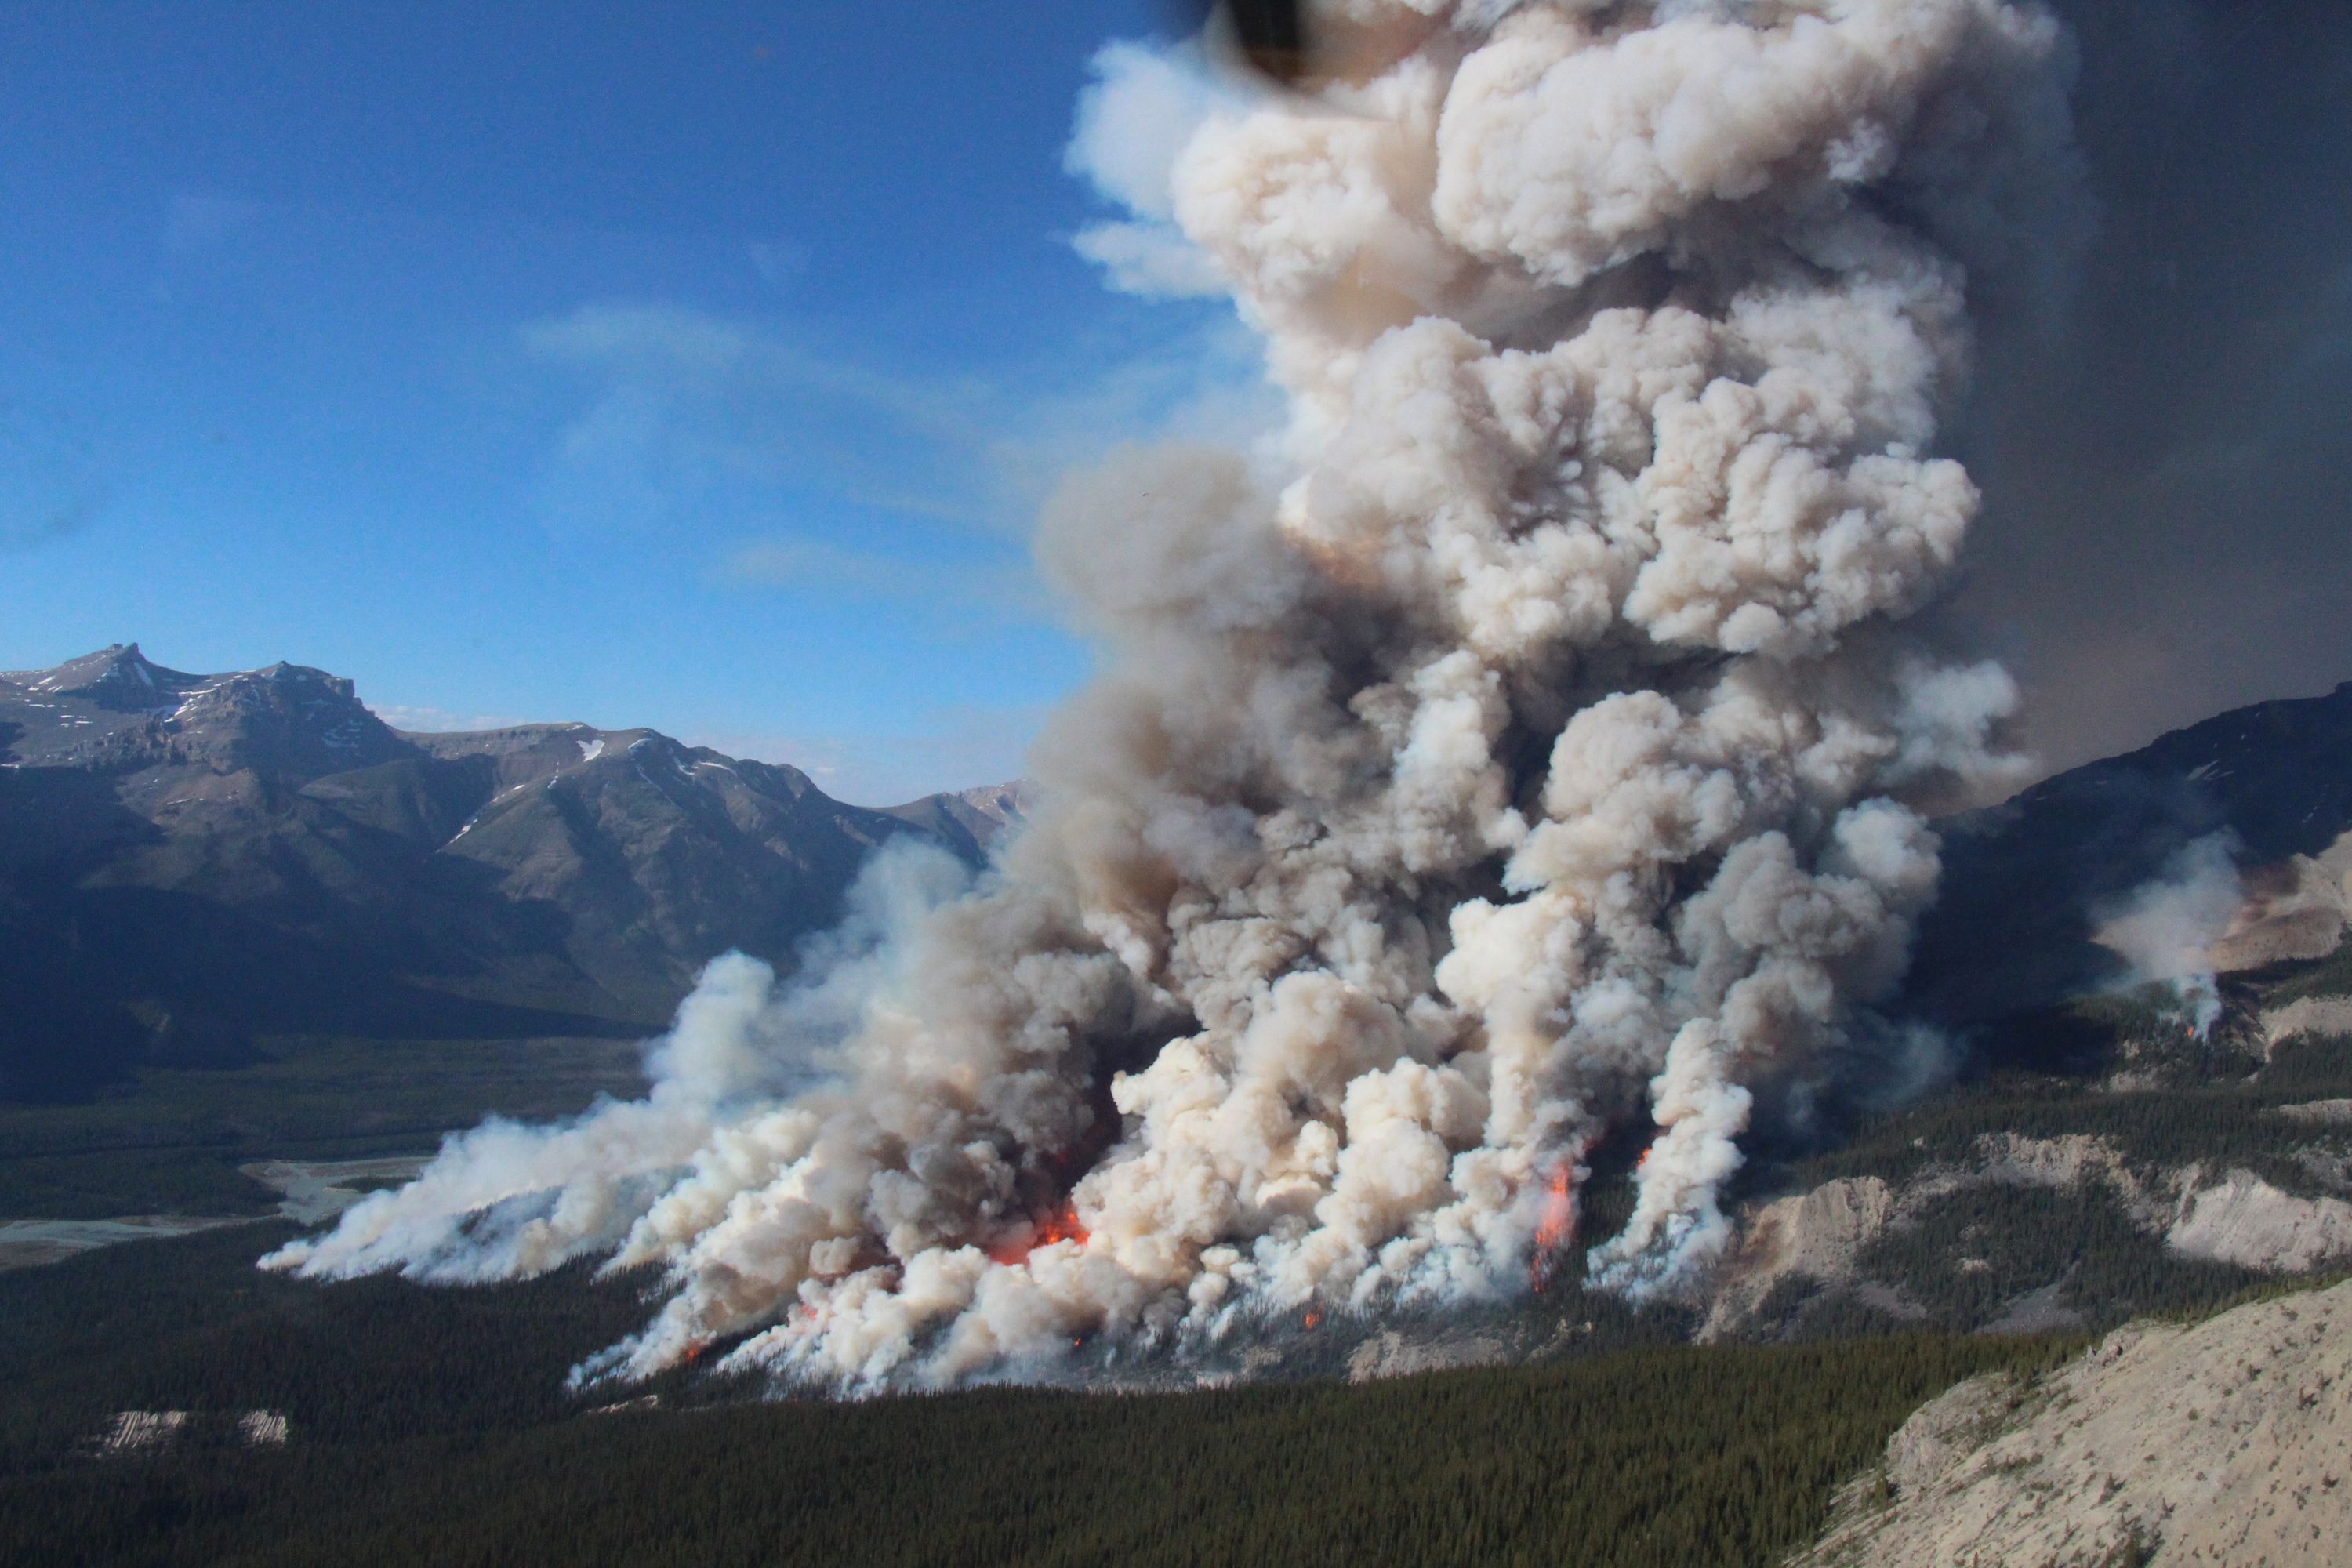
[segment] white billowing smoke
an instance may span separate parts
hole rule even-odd
[[[1066,163],[1070,171],[1087,177],[1103,195],[1129,210],[1130,217],[1091,225],[1072,238],[1078,252],[1102,268],[1115,288],[1147,296],[1222,295],[1225,285],[1207,254],[1191,242],[1174,224],[1172,171],[1188,141],[1206,119],[1237,100],[1197,59],[1123,41],[1104,47],[1092,64],[1093,82],[1082,95]]]
[[[1230,288],[1292,405],[1281,482],[1217,450],[1134,450],[1068,486],[1043,521],[1040,559],[1107,647],[1107,670],[1060,713],[1035,754],[1046,805],[980,887],[950,897],[920,861],[888,859],[861,886],[854,928],[788,992],[742,959],[716,964],[657,1055],[653,1093],[549,1131],[495,1126],[454,1141],[425,1175],[272,1260],[317,1277],[394,1268],[434,1280],[527,1273],[588,1252],[662,1270],[668,1299],[648,1327],[590,1369],[645,1374],[733,1335],[732,1363],[858,1385],[1021,1365],[1097,1332],[1181,1347],[1269,1306],[1437,1301],[1517,1289],[1571,1232],[1588,1152],[1612,1130],[1650,1138],[1630,1224],[1589,1257],[1597,1282],[1640,1295],[1694,1281],[1727,1239],[1718,1195],[1758,1106],[1809,1088],[1870,1028],[1937,878],[1937,846],[1917,808],[2011,776],[1991,742],[2016,693],[1997,668],[1939,664],[1896,629],[1951,569],[1978,502],[1968,475],[1930,448],[1969,359],[1963,262],[2031,250],[2015,231],[2068,195],[2063,37],[2037,7],[2007,0],[1670,0],[1507,5],[1343,0],[1353,21],[1420,10],[1419,47],[1370,81],[1306,100],[1194,104],[1157,79],[1140,117],[1200,114],[1138,221],[1174,225]]]
[[[2227,830],[2200,837],[2181,847],[2159,875],[2105,909],[2094,911],[2095,941],[2125,960],[2137,981],[2164,984],[2173,990],[2198,1039],[2204,1039],[2222,1012],[2216,973],[2216,950],[2235,925],[2246,900],[2235,858],[2237,837]]]

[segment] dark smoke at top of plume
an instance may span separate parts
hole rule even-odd
[[[976,888],[917,853],[877,856],[851,913],[785,986],[748,959],[715,963],[650,1058],[650,1094],[551,1129],[494,1124],[456,1139],[418,1179],[268,1260],[317,1277],[393,1269],[446,1282],[528,1275],[589,1253],[660,1270],[664,1305],[583,1374],[645,1375],[727,1340],[732,1365],[856,1387],[1035,1365],[1096,1336],[1177,1352],[1310,1300],[1367,1310],[1512,1293],[1573,1237],[1590,1154],[1611,1135],[1644,1141],[1629,1220],[1586,1256],[1592,1283],[1638,1299],[1695,1289],[1730,1237],[1720,1198],[1752,1127],[1860,1073],[1902,1071],[1913,1047],[1873,1010],[1897,984],[1941,868],[1928,812],[2018,776],[2000,738],[2018,693],[1998,665],[1939,658],[1906,625],[1950,581],[1980,497],[1937,439],[1975,363],[1972,295],[2024,312],[2057,310],[2082,227],[2063,30],[2026,0],[1324,1],[1317,12],[1404,47],[1360,82],[1209,101],[1158,186],[1132,181],[1136,216],[1229,289],[1291,412],[1263,454],[1136,450],[1071,481],[1040,522],[1040,564],[1103,644],[1103,669],[1040,742],[1041,809]]]
[[[2027,695],[2021,739],[2042,772],[2132,749],[2162,731],[2248,702],[2322,692],[2352,677],[2352,14],[2334,0],[2058,0],[2081,42],[2076,117],[2095,203],[2095,228],[2070,298],[2055,315],[1992,310],[1975,388],[1952,445],[1986,493],[1959,589],[1941,618],[1958,637],[2010,663]]]

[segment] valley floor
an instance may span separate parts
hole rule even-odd
[[[0,1220],[0,1271],[58,1262],[99,1247],[196,1234],[208,1229],[255,1223],[256,1216],[151,1215],[92,1220],[25,1218]],[[334,1218],[378,1186],[401,1182],[415,1175],[431,1156],[421,1154],[336,1161],[269,1161],[239,1165],[239,1173],[278,1193],[278,1215],[305,1226],[321,1225]]]
[[[0,1271],[60,1262],[92,1249],[133,1241],[164,1239],[223,1226],[249,1223],[246,1218],[168,1215],[140,1215],[94,1221],[31,1219],[0,1220]]]

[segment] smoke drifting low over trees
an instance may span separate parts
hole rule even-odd
[[[1138,224],[1200,260],[1261,333],[1292,418],[1266,452],[1135,451],[1072,483],[1043,520],[1040,556],[1106,648],[1105,671],[1051,726],[1035,761],[1046,799],[1033,826],[972,890],[919,852],[877,858],[847,926],[781,992],[760,965],[722,961],[656,1051],[652,1095],[558,1129],[486,1128],[276,1264],[321,1277],[394,1269],[444,1281],[531,1275],[590,1253],[661,1268],[667,1298],[652,1323],[585,1369],[646,1375],[730,1338],[731,1363],[859,1385],[1020,1368],[1100,1333],[1179,1347],[1277,1306],[1449,1302],[1523,1289],[1538,1249],[1572,1234],[1589,1154],[1611,1134],[1646,1142],[1629,1220],[1591,1254],[1596,1281],[1636,1298],[1679,1289],[1726,1242],[1719,1194],[1755,1118],[1799,1110],[1841,1072],[1911,1073],[1917,1046],[1870,1011],[1895,983],[1939,866],[1926,812],[2016,778],[1996,739],[2017,690],[1998,666],[1939,660],[1901,627],[1949,579],[1979,503],[1975,484],[1935,446],[1972,363],[1971,291],[2042,309],[2085,232],[2064,96],[2070,50],[2049,14],[2009,0],[1479,5],[1349,0],[1354,20],[1419,40],[1381,73],[1315,100],[1202,96],[1160,191],[1136,189]]]

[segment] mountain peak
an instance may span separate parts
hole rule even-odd
[[[1009,827],[1024,823],[1034,808],[1037,792],[1035,784],[1025,778],[1006,783],[967,789],[954,793],[956,798],[984,816],[1003,826]]]
[[[142,708],[161,705],[203,679],[161,666],[146,658],[136,642],[111,645],[46,670],[17,673],[9,679],[31,692],[79,697],[110,708]]]
[[[1003,839],[1025,824],[1035,805],[1036,786],[1027,780],[1016,780],[1008,783],[929,795],[900,805],[884,808],[887,814],[915,825],[954,845],[969,858],[981,861]]]
[[[0,699],[12,761],[37,765],[103,763],[110,767],[172,757],[233,770],[250,767],[302,779],[387,761],[412,750],[361,704],[352,679],[282,660],[256,669],[205,675],[173,669],[148,659],[136,643],[117,643],[46,670],[0,675]]]
[[[316,687],[333,698],[348,700],[356,700],[356,684],[348,678],[337,676],[315,668],[297,665],[281,660],[257,669],[221,678],[226,680],[251,680],[289,685]]]

